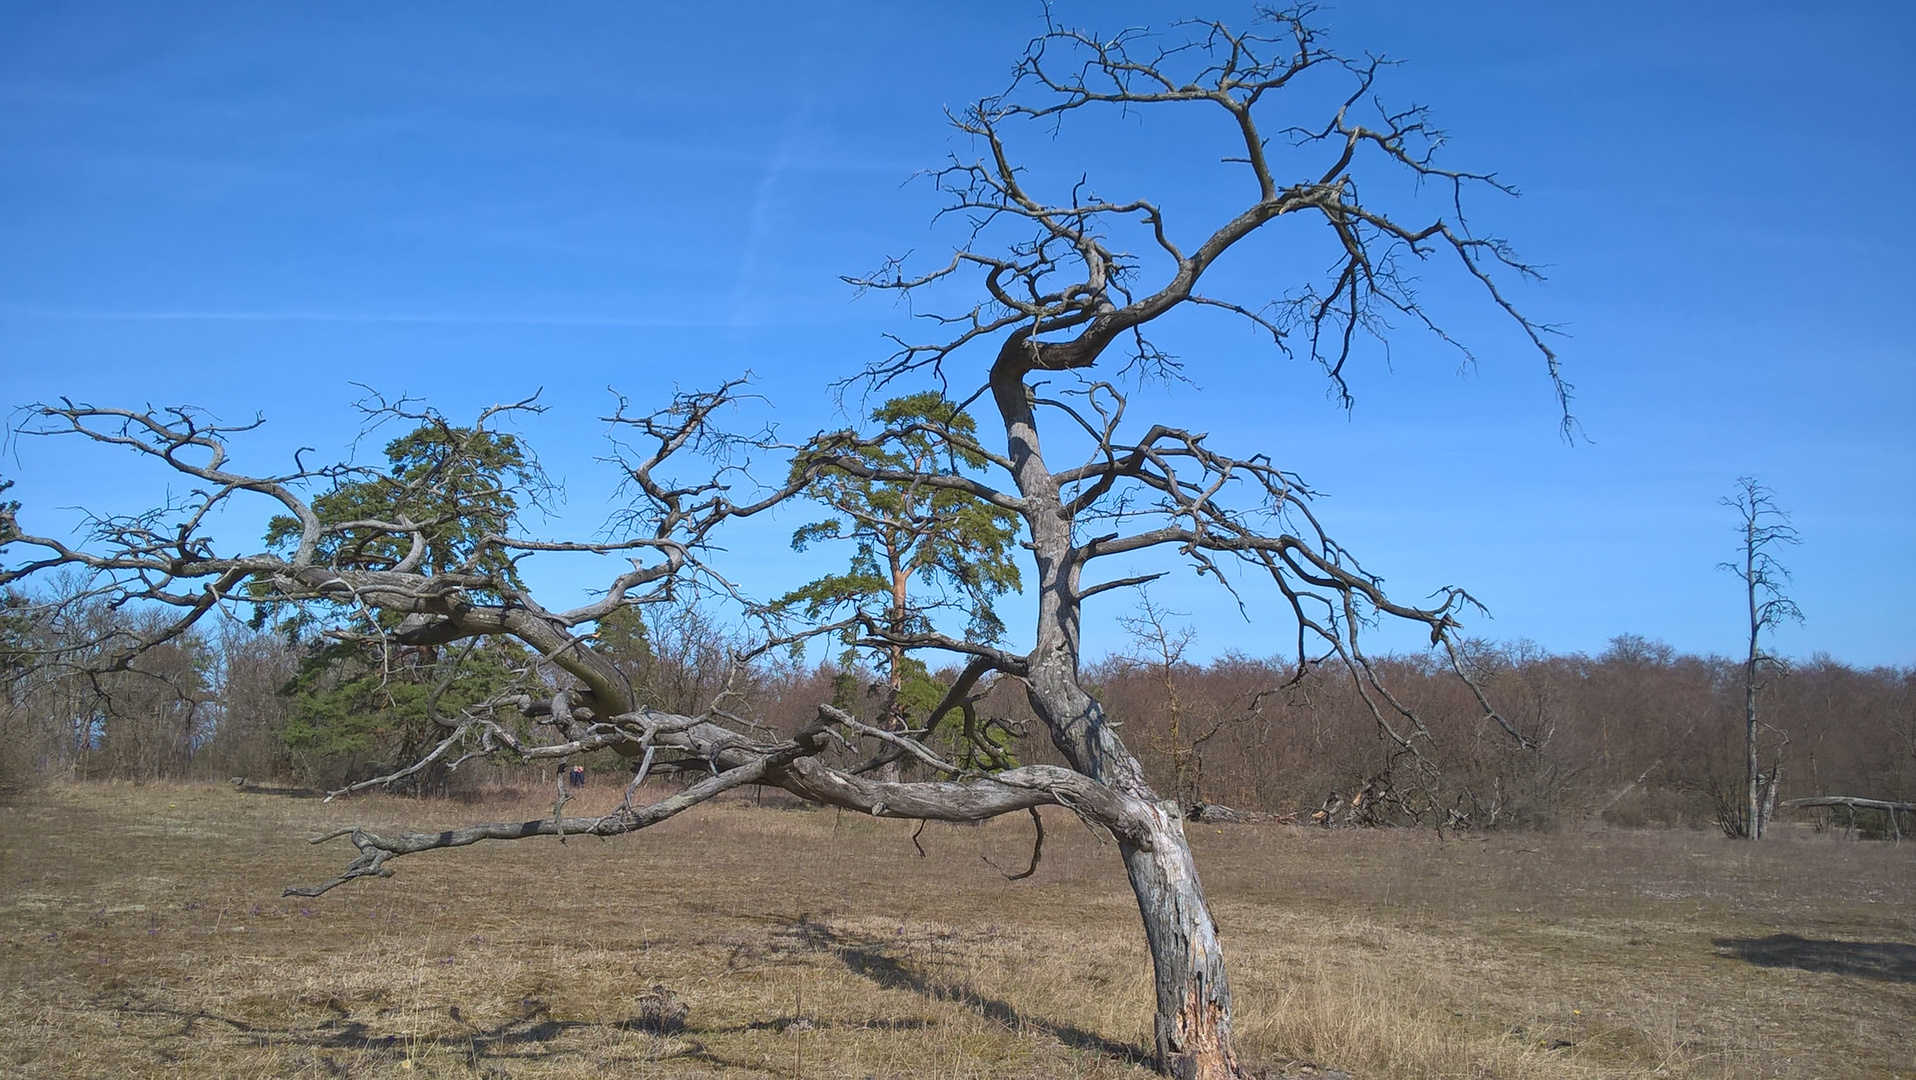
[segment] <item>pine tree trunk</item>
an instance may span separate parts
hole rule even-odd
[[[1761,838],[1762,817],[1761,810],[1761,780],[1758,758],[1758,725],[1756,707],[1756,661],[1754,653],[1746,666],[1746,779],[1747,783],[1746,838],[1753,841]]]
[[[1745,561],[1743,574],[1749,609],[1749,648],[1744,673],[1747,767],[1747,839],[1754,841],[1761,838],[1763,821],[1760,799],[1760,781],[1758,755],[1758,729],[1757,706],[1758,668],[1760,660],[1759,637],[1762,625],[1757,598],[1757,588],[1755,520],[1753,516],[1747,521]]]
[[[1162,801],[1151,807],[1153,849],[1146,851],[1124,843],[1122,853],[1141,914],[1154,964],[1156,996],[1155,1043],[1161,1070],[1180,1080],[1236,1080],[1241,1076],[1232,1042],[1231,995],[1214,924],[1206,904],[1175,802]]]
[[[1015,334],[992,371],[992,397],[1005,423],[1008,459],[1027,506],[1025,514],[1036,571],[1035,589],[1039,604],[1035,644],[1024,680],[1028,702],[1071,767],[1129,802],[1127,817],[1147,824],[1140,834],[1118,840],[1153,957],[1156,998],[1155,1044],[1160,1069],[1183,1080],[1242,1080],[1232,1041],[1230,992],[1219,945],[1175,800],[1162,800],[1146,781],[1142,768],[1079,679],[1083,552],[1074,545],[1072,517],[1065,507],[1057,480],[1044,465],[1025,375],[1023,340]]]
[[[1770,822],[1773,820],[1778,785],[1780,781],[1781,762],[1779,753],[1764,781],[1764,792],[1759,823],[1759,835],[1766,833]]]
[[[1027,683],[1029,700],[1074,768],[1127,798],[1134,818],[1145,823],[1149,846],[1119,838],[1120,848],[1153,958],[1156,997],[1155,1046],[1160,1069],[1181,1080],[1238,1080],[1245,1075],[1239,1068],[1232,1041],[1231,995],[1218,940],[1175,799],[1161,799],[1145,781],[1140,763],[1121,743],[1098,703],[1077,683],[1075,668],[1056,653],[1050,663],[1040,663]]]

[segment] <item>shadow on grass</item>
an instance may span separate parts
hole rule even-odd
[[[1776,968],[1788,968],[1845,975],[1899,983],[1916,983],[1916,945],[1888,942],[1856,942],[1807,939],[1790,934],[1778,934],[1762,938],[1718,938],[1713,942],[1719,951],[1758,966]]]
[[[910,969],[887,951],[892,944],[881,937],[863,937],[842,933],[801,917],[789,930],[810,948],[832,951],[849,970],[887,989],[905,990],[930,999],[959,1003],[1012,1030],[1030,1029],[1046,1033],[1067,1047],[1097,1053],[1131,1066],[1152,1067],[1156,1055],[1136,1044],[1109,1039],[1077,1027],[1027,1015],[1005,1001],[986,996],[968,986],[932,982],[923,975]]]
[[[703,1040],[747,1033],[794,1033],[824,1029],[917,1031],[938,1026],[938,1021],[916,1018],[829,1019],[795,1014],[725,1027],[691,1024],[673,996],[659,986],[655,1009],[639,996],[640,1012],[620,1022],[558,1018],[540,997],[523,997],[504,1021],[478,1025],[454,1004],[444,1012],[460,1029],[412,1036],[392,1032],[392,1018],[360,1018],[342,1000],[302,1001],[331,1013],[307,1023],[263,1022],[209,1010],[191,1010],[170,1002],[128,999],[115,1011],[159,1021],[165,1038],[205,1038],[218,1033],[260,1047],[294,1048],[304,1068],[321,1075],[359,1075],[357,1069],[410,1059],[427,1048],[459,1057],[480,1076],[501,1076],[510,1063],[570,1059],[604,1063],[609,1034],[624,1032],[653,1036],[657,1041],[625,1046],[628,1065],[673,1061],[744,1072],[767,1072],[762,1062],[730,1059]],[[1154,1056],[1143,1047],[1028,1014],[963,984],[933,981],[896,956],[897,944],[884,937],[845,933],[801,918],[795,924],[781,921],[783,936],[799,948],[832,956],[851,972],[887,989],[905,990],[931,1000],[958,1003],[1011,1030],[1040,1032],[1073,1049],[1094,1053],[1121,1064],[1150,1068]],[[172,1051],[156,1044],[153,1053],[168,1061]]]
[[[172,1017],[181,1024],[174,1036],[193,1036],[207,1024],[221,1025],[245,1040],[261,1046],[304,1046],[312,1064],[332,1075],[349,1075],[369,1058],[375,1060],[408,1058],[421,1047],[431,1046],[464,1057],[468,1065],[489,1075],[501,1075],[496,1063],[507,1061],[535,1061],[584,1056],[597,1060],[603,1049],[584,1051],[567,1044],[566,1036],[610,1029],[674,1037],[679,1044],[665,1052],[646,1055],[645,1061],[697,1061],[727,1069],[757,1070],[750,1063],[730,1060],[711,1052],[682,1023],[659,1023],[640,1015],[618,1023],[555,1019],[544,1002],[532,997],[521,1001],[517,1016],[495,1025],[480,1027],[463,1018],[455,1005],[450,1011],[453,1019],[467,1028],[461,1032],[416,1038],[378,1031],[365,1022],[343,1014],[309,1027],[256,1024],[204,1010],[192,1013],[154,1004],[122,1009],[129,1014]],[[343,1006],[334,1005],[335,1014],[343,1013]]]

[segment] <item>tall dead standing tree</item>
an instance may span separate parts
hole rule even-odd
[[[1779,745],[1768,774],[1760,769],[1758,697],[1762,684],[1762,668],[1776,668],[1779,662],[1761,648],[1761,634],[1789,620],[1801,621],[1802,615],[1796,604],[1782,591],[1791,574],[1771,553],[1776,546],[1800,544],[1798,533],[1789,523],[1789,515],[1776,506],[1772,491],[1749,476],[1738,479],[1734,493],[1719,502],[1737,512],[1742,558],[1738,561],[1719,564],[1719,568],[1732,572],[1745,586],[1748,616],[1748,647],[1743,667],[1745,718],[1747,803],[1745,809],[1744,836],[1751,840],[1761,839],[1773,808],[1782,759]]]
[[[613,539],[577,543],[484,532],[459,566],[438,566],[424,554],[445,510],[429,474],[385,519],[322,521],[304,490],[345,476],[340,467],[261,477],[227,467],[227,429],[190,410],[126,410],[61,403],[40,407],[28,432],[77,436],[142,454],[199,485],[188,500],[143,516],[97,520],[85,545],[23,535],[0,586],[61,565],[86,567],[100,597],[172,608],[168,624],[105,657],[114,664],[181,633],[218,605],[268,602],[330,606],[336,635],[364,634],[390,646],[444,645],[493,634],[517,638],[566,675],[436,720],[445,733],[425,762],[500,751],[538,762],[607,748],[637,760],[637,777],[672,766],[689,782],[672,796],[593,817],[551,817],[397,835],[345,830],[360,853],[336,879],[294,893],[313,896],[358,877],[390,875],[393,858],[488,840],[638,831],[740,785],[769,784],[811,801],[881,817],[965,821],[1059,805],[1113,836],[1136,896],[1155,967],[1158,1062],[1168,1073],[1211,1080],[1244,1075],[1233,1046],[1230,985],[1176,800],[1159,795],[1080,674],[1085,602],[1162,576],[1100,574],[1111,561],[1166,550],[1232,589],[1240,573],[1265,580],[1294,620],[1297,675],[1330,663],[1345,671],[1407,775],[1426,771],[1430,731],[1384,685],[1359,639],[1382,617],[1422,626],[1463,676],[1452,636],[1472,598],[1448,586],[1423,607],[1401,603],[1319,524],[1308,486],[1260,452],[1234,457],[1194,431],[1132,422],[1122,372],[1176,370],[1148,332],[1173,311],[1214,310],[1247,322],[1283,351],[1317,361],[1346,402],[1345,365],[1396,316],[1449,340],[1412,294],[1405,265],[1442,257],[1484,289],[1538,351],[1561,398],[1566,392],[1541,327],[1522,317],[1493,280],[1493,269],[1530,274],[1501,241],[1472,232],[1460,210],[1467,187],[1507,190],[1490,175],[1443,170],[1431,158],[1441,138],[1421,109],[1387,110],[1370,96],[1384,61],[1343,59],[1326,48],[1304,9],[1269,13],[1251,33],[1196,21],[1171,45],[1138,30],[1106,38],[1049,24],[1016,69],[1011,88],[953,118],[982,153],[935,174],[968,234],[947,264],[922,274],[896,261],[856,285],[938,299],[975,281],[983,296],[935,319],[943,334],[899,349],[849,382],[873,390],[901,381],[937,385],[953,404],[996,414],[977,434],[925,415],[872,432],[824,434],[800,448],[787,482],[745,495],[736,455],[774,450],[769,440],[728,437],[715,422],[738,386],[680,396],[657,414],[613,416],[632,502]],[[785,504],[824,474],[945,489],[1019,518],[1028,539],[1028,650],[860,616],[830,628],[874,649],[933,650],[965,665],[921,731],[885,731],[821,703],[814,722],[783,738],[714,703],[699,716],[657,712],[593,645],[597,622],[695,581],[730,591],[708,543],[722,524]],[[1095,111],[1217,117],[1244,194],[1236,210],[1192,235],[1154,202],[1099,197],[1082,181],[1051,190],[1016,163],[1011,143],[1027,129],[1052,132]],[[994,680],[1015,680],[1069,767],[1013,764],[989,753],[954,763],[919,738],[954,710],[971,720]],[[1263,304],[1204,292],[1206,275],[1253,236],[1296,222],[1304,251],[1328,253],[1329,271]],[[548,608],[498,568],[519,557],[563,553],[630,559],[598,600],[566,610]],[[262,496],[299,523],[283,548],[222,555],[203,527],[223,502]],[[1360,173],[1440,186],[1444,208],[1413,223],[1360,193]],[[986,470],[905,471],[868,451],[928,437]],[[1341,81],[1324,113],[1307,122],[1265,114]],[[876,770],[907,756],[937,779],[891,781]],[[825,752],[848,743],[871,751],[861,764],[834,768]],[[1143,254],[1126,253],[1111,237],[1129,231]],[[1525,741],[1476,693],[1487,719]]]

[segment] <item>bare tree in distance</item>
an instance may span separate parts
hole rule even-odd
[[[1790,515],[1776,506],[1771,489],[1746,476],[1738,479],[1733,493],[1719,502],[1737,512],[1742,559],[1719,564],[1718,568],[1732,572],[1744,585],[1748,615],[1748,649],[1743,667],[1747,797],[1743,835],[1751,840],[1761,839],[1773,808],[1782,762],[1782,746],[1778,745],[1770,770],[1765,774],[1760,768],[1758,700],[1763,667],[1779,668],[1782,661],[1762,650],[1761,635],[1787,621],[1803,621],[1801,610],[1782,590],[1791,577],[1788,569],[1771,554],[1776,546],[1800,544],[1800,536],[1790,523]]]
[[[1172,795],[1186,809],[1203,805],[1201,746],[1220,729],[1225,721],[1215,721],[1208,733],[1187,739],[1187,707],[1180,694],[1179,670],[1186,665],[1186,654],[1196,639],[1196,631],[1189,626],[1173,627],[1172,620],[1188,617],[1186,613],[1167,610],[1152,597],[1147,589],[1141,589],[1133,614],[1118,617],[1118,623],[1132,640],[1134,651],[1123,659],[1148,672],[1163,696],[1163,708],[1166,720],[1165,755],[1171,763]]]
[[[1148,333],[1171,312],[1212,310],[1249,323],[1284,352],[1313,359],[1348,403],[1347,364],[1396,317],[1453,343],[1412,292],[1408,266],[1439,256],[1480,286],[1540,357],[1567,414],[1567,393],[1542,327],[1521,315],[1492,273],[1533,274],[1502,241],[1473,232],[1460,210],[1467,188],[1510,191],[1493,176],[1440,169],[1432,155],[1442,138],[1421,109],[1388,110],[1372,96],[1385,62],[1331,53],[1304,9],[1268,12],[1251,33],[1200,20],[1166,41],[1137,30],[1106,38],[1048,23],[1017,67],[1010,88],[953,118],[981,153],[935,174],[965,237],[947,263],[920,273],[898,259],[854,284],[931,301],[974,287],[981,298],[929,318],[936,331],[847,379],[869,393],[901,380],[935,387],[949,404],[867,432],[829,432],[796,447],[727,432],[720,417],[745,395],[739,383],[679,395],[657,413],[610,416],[630,500],[610,539],[571,542],[480,528],[454,562],[427,556],[458,510],[425,474],[379,518],[323,521],[306,490],[349,479],[343,465],[259,475],[228,467],[228,441],[253,425],[221,426],[193,409],[127,410],[63,402],[37,407],[23,434],[75,437],[119,447],[195,482],[191,496],[141,516],[96,519],[85,544],[22,535],[0,587],[64,565],[93,572],[92,595],[172,610],[164,626],[103,653],[102,664],[122,664],[223,606],[266,603],[326,608],[337,636],[363,635],[394,647],[439,646],[485,636],[515,637],[559,673],[436,721],[445,735],[415,767],[499,752],[548,762],[607,748],[638,762],[626,803],[605,816],[552,816],[396,835],[344,829],[360,853],[338,877],[294,894],[312,897],[358,877],[391,875],[391,859],[488,840],[633,833],[746,784],[877,817],[966,821],[1060,805],[1114,838],[1136,897],[1154,964],[1158,1065],[1173,1075],[1209,1080],[1246,1075],[1233,1043],[1230,982],[1175,798],[1158,794],[1080,673],[1085,602],[1162,577],[1126,565],[1150,552],[1168,552],[1235,593],[1260,581],[1294,622],[1294,680],[1327,667],[1347,673],[1412,799],[1437,800],[1430,728],[1386,687],[1364,644],[1365,631],[1386,618],[1422,627],[1494,724],[1523,747],[1534,741],[1500,717],[1467,675],[1455,634],[1474,599],[1449,585],[1421,605],[1402,603],[1320,524],[1308,485],[1263,453],[1215,449],[1205,434],[1132,419],[1126,374],[1175,374],[1177,363]],[[828,625],[776,624],[779,612],[742,594],[717,564],[716,530],[794,500],[825,474],[949,493],[1016,516],[1026,536],[1029,649],[865,615]],[[595,646],[595,626],[629,606],[667,600],[689,588],[731,596],[765,619],[774,642],[836,633],[871,651],[928,652],[964,665],[918,732],[871,726],[828,704],[791,736],[764,728],[722,694],[696,716],[656,710]],[[1102,198],[1078,175],[1053,186],[1019,164],[1012,145],[1028,133],[1045,138],[1091,113],[1217,117],[1244,197],[1223,220],[1190,228],[1143,198]],[[954,710],[970,718],[1000,679],[1018,685],[1066,766],[947,759],[918,737]],[[1304,250],[1329,253],[1326,274],[1260,302],[1203,290],[1208,272],[1254,235],[1296,222]],[[595,600],[566,610],[543,605],[509,569],[520,557],[603,556],[629,562]],[[203,526],[225,502],[264,498],[297,523],[280,548],[224,553]],[[1434,216],[1360,197],[1360,177],[1438,184],[1446,198]],[[972,468],[910,469],[885,452],[930,441]],[[1301,118],[1272,114],[1307,85],[1336,88],[1328,114]],[[745,465],[772,453],[800,462],[777,484],[752,484]],[[674,795],[633,805],[644,777],[668,768],[687,781]],[[936,779],[877,779],[876,768],[905,755]],[[482,414],[472,432],[537,406],[524,401]],[[834,766],[828,750],[861,747],[860,763]],[[401,402],[380,415],[433,421]],[[1118,234],[1140,238],[1144,255],[1117,247]],[[981,413],[975,432],[952,418]]]

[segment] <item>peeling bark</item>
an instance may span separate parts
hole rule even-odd
[[[1173,1076],[1193,1080],[1234,1080],[1241,1075],[1232,1043],[1231,994],[1214,923],[1205,900],[1175,802],[1162,801],[1150,807],[1154,847],[1148,851],[1120,845],[1127,871],[1139,907],[1154,963],[1156,998],[1155,1043],[1162,1069]]]

